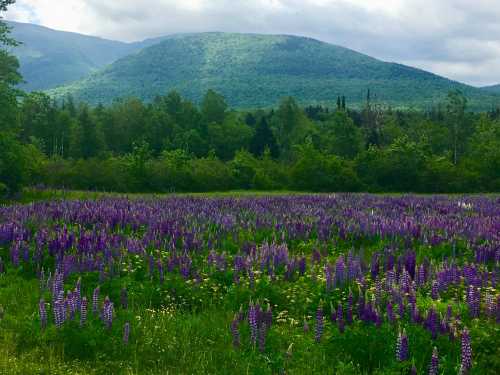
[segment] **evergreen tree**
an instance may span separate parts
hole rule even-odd
[[[275,136],[267,121],[265,117],[262,117],[258,124],[256,128],[255,133],[251,141],[250,147],[250,151],[256,156],[262,156],[267,147],[270,152],[272,157],[276,159],[279,155],[279,151]]]
[[[223,124],[228,106],[223,96],[219,94],[212,90],[208,90],[206,94],[203,99],[201,107],[202,111],[202,117],[206,125],[212,123]]]
[[[89,109],[87,106],[83,106],[80,110],[78,117],[78,124],[75,128],[75,133],[73,137],[73,156],[85,159],[96,157],[104,148],[103,138]]]

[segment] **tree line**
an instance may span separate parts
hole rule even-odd
[[[43,93],[22,93],[15,87],[22,80],[18,72],[19,64],[5,49],[0,49],[0,194],[14,194],[27,185],[60,188],[126,192],[215,191],[240,189],[323,191],[420,192],[435,193],[500,191],[500,113],[498,109],[487,113],[474,113],[467,111],[467,99],[459,92],[450,92],[446,101],[429,111],[394,110],[373,102],[369,90],[363,110],[350,109],[345,97],[339,97],[335,109],[320,105],[303,108],[292,98],[284,98],[276,109],[244,110],[230,109],[221,95],[209,89],[199,106],[172,91],[148,104],[133,98],[116,101],[113,105],[92,107],[83,103],[75,103],[70,96],[57,102]],[[8,35],[8,28],[0,22],[0,45],[8,46],[16,43]],[[4,10],[13,0],[0,0],[0,10]]]

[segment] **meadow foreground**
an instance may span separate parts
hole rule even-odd
[[[325,374],[329,373],[348,374],[500,374],[500,296],[497,284],[500,280],[500,199],[496,196],[382,196],[362,194],[219,197],[105,198],[94,200],[62,200],[0,207],[0,374]]]

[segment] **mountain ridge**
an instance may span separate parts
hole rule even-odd
[[[38,90],[42,91],[73,82],[87,77],[92,73],[101,69],[120,58],[134,53],[156,42],[154,38],[138,42],[128,43],[66,31],[61,31],[35,24],[5,21],[12,29],[12,37],[22,44],[9,50],[20,60],[20,71],[24,78],[25,83],[21,84],[21,88],[29,91]]]
[[[153,100],[155,96],[174,90],[198,103],[206,90],[213,89],[224,95],[232,106],[239,108],[251,108],[275,106],[283,96],[294,96],[303,104],[326,103],[332,104],[339,95],[345,95],[350,103],[356,105],[363,103],[369,88],[384,104],[400,107],[429,107],[444,99],[449,90],[463,90],[475,107],[490,108],[498,104],[498,98],[473,87],[415,68],[396,63],[389,63],[347,48],[310,38],[290,35],[281,35],[208,32],[170,35],[157,44],[148,47],[131,56],[125,56],[88,78],[52,92],[56,96],[71,94],[77,99],[96,103],[109,103],[117,98],[135,96],[147,101]]]
[[[495,84],[497,85],[493,85],[482,87],[481,89],[484,91],[496,94],[500,94],[500,84]]]
[[[427,108],[444,99],[448,91],[458,89],[468,96],[473,107],[487,110],[499,104],[500,92],[495,87],[479,89],[420,69],[393,62],[387,62],[339,45],[323,42],[313,38],[286,34],[228,33],[215,31],[202,33],[180,33],[128,43],[75,33],[55,30],[43,26],[7,21],[13,28],[13,37],[25,43],[11,51],[20,59],[22,73],[26,82],[20,87],[29,91],[35,90],[46,91],[57,98],[70,93],[78,100],[85,100],[92,104],[109,103],[116,99],[133,96],[149,101],[174,89],[198,103],[206,90],[213,89],[225,95],[230,105],[240,108],[273,107],[285,96],[293,96],[303,104],[333,104],[339,95],[345,95],[350,105],[359,106],[364,102],[368,88],[380,103],[397,107]]]

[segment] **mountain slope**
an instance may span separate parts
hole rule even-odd
[[[154,40],[137,43],[125,43],[73,33],[58,31],[37,25],[13,22],[7,22],[12,28],[12,36],[23,44],[10,51],[20,59],[21,71],[25,81],[21,88],[28,90],[44,90],[52,88],[79,80],[121,58],[159,41]]]
[[[496,85],[490,86],[487,86],[482,88],[483,91],[490,93],[496,94],[500,94],[500,84]]]
[[[348,49],[307,38],[289,36],[221,33],[202,33],[177,35],[168,37],[160,43],[121,59],[88,78],[52,92],[56,96],[71,94],[77,99],[97,103],[108,103],[119,97],[134,96],[150,101],[157,95],[175,89],[188,98],[198,102],[207,89],[213,89],[223,94],[231,105],[237,107],[259,107],[274,106],[283,96],[294,96],[302,103],[332,103],[340,95],[345,95],[350,105],[361,105],[369,88],[378,101],[395,106],[409,106],[424,107],[429,106],[444,98],[450,89],[460,89],[467,95],[473,105],[490,108],[498,103],[498,98],[489,95],[478,89],[446,79],[424,71],[393,63],[386,63]]]

